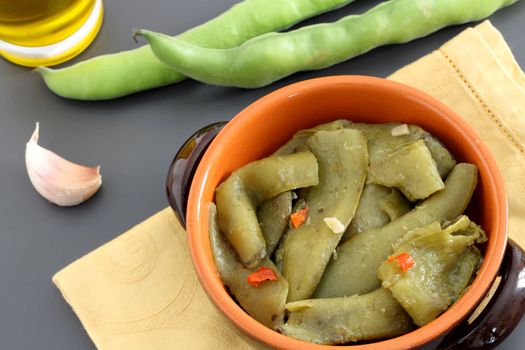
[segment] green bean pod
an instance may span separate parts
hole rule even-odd
[[[408,133],[400,135],[393,135],[393,130],[397,127],[403,126],[399,123],[369,124],[365,123],[355,123],[349,122],[346,127],[359,130],[365,133],[368,139],[369,159],[370,165],[379,162],[389,154],[404,146],[420,140],[424,140],[425,144],[429,150],[433,159],[436,163],[439,173],[442,178],[446,177],[456,163],[452,155],[439,141],[426,131],[420,127],[415,125],[407,125]]]
[[[342,129],[331,131],[319,131],[309,138],[307,142],[309,148],[315,155],[319,164],[319,185],[310,188],[305,200],[309,209],[307,221],[297,228],[290,228],[283,240],[283,272],[290,285],[288,300],[293,301],[310,298],[321,278],[329,259],[354,215],[365,182],[368,159],[368,155],[365,135],[359,131],[350,129]],[[335,229],[329,225],[331,221],[336,221],[340,227]]]
[[[347,120],[341,119],[332,122],[321,124],[309,129],[304,129],[297,132],[293,136],[289,141],[274,152],[274,155],[282,156],[302,151],[308,150],[308,147],[306,143],[309,138],[318,131],[325,130],[339,130],[348,126],[351,122]],[[272,245],[275,240],[271,232],[277,228],[277,223],[274,222],[271,226],[270,232],[266,233],[263,229],[263,231],[267,244],[267,251],[270,256],[276,247]],[[276,197],[267,201],[264,206],[279,208],[283,206],[282,199]],[[282,270],[282,263],[283,253],[282,246],[281,244],[276,252],[275,257],[276,264],[281,272]],[[260,216],[259,219],[262,227],[264,218]],[[302,189],[306,192],[307,192],[307,189]],[[296,203],[296,207],[294,210],[298,209]],[[304,192],[300,194],[303,196]]]
[[[461,163],[455,166],[445,182],[445,189],[434,194],[408,213],[385,225],[372,230],[355,234],[337,249],[337,259],[332,259],[328,265],[314,296],[318,298],[337,297],[368,293],[380,286],[380,282],[376,275],[377,269],[394,251],[393,246],[397,241],[410,231],[429,224],[435,221],[448,220],[453,220],[465,210],[471,198],[477,183],[477,167],[471,164]]]
[[[212,251],[217,269],[223,282],[247,313],[260,322],[268,327],[275,329],[282,325],[284,316],[284,309],[288,291],[288,283],[271,261],[267,257],[262,261],[262,265],[266,266],[274,271],[278,277],[276,281],[268,281],[257,287],[250,286],[247,281],[248,277],[256,269],[248,269],[237,259],[237,255],[233,249],[223,237],[219,231],[217,220],[216,206],[212,203],[209,204],[209,232]]]
[[[446,179],[445,178],[456,164],[456,161],[452,155],[437,138],[428,133],[423,137],[423,139],[427,147],[432,155],[433,160],[435,161],[440,175],[442,179]]]
[[[305,341],[321,344],[341,344],[363,340],[370,340],[393,337],[409,332],[414,328],[409,316],[392,296],[390,292],[382,287],[370,293],[348,297],[302,300],[285,304],[288,315],[288,320],[281,328],[283,334]]]
[[[412,208],[412,203],[397,190],[395,189],[391,189],[392,191],[389,195],[385,197],[380,200],[379,205],[380,209],[387,215],[390,222],[405,214],[409,212]]]
[[[451,298],[451,302],[454,303],[464,292],[475,276],[476,273],[481,265],[483,259],[479,250],[474,246],[469,246],[458,259],[456,265],[448,274],[446,283],[448,287]]]
[[[408,202],[398,190],[374,184],[366,184],[364,188],[354,217],[341,239],[341,243],[347,240],[354,234],[370,230],[374,228],[382,226],[393,220],[390,215],[394,212],[400,212],[404,214],[411,209],[407,204]]]
[[[415,125],[407,125],[408,133],[395,136],[393,134],[393,129],[403,124],[397,123],[370,124],[364,123],[355,123],[345,119],[340,119],[335,121],[318,125],[312,128],[300,130],[284,145],[279,148],[274,155],[284,155],[307,149],[306,142],[308,138],[318,131],[323,130],[337,130],[345,128],[354,129],[364,132],[368,139],[369,163],[372,164],[378,162],[390,153],[404,146],[419,140],[424,140],[427,147],[436,163],[440,176],[444,179],[457,162],[449,151],[434,137],[429,133],[420,127]]]
[[[267,256],[271,256],[280,241],[288,226],[289,218],[292,211],[292,193],[290,190],[268,200],[261,204],[257,211],[257,215],[261,230],[266,242],[267,252]]]
[[[37,72],[41,74],[48,87],[57,94],[63,97],[82,100],[97,100],[110,99],[182,81],[186,78],[183,74],[159,61],[155,56],[148,45],[135,49],[96,57],[62,69],[37,68]],[[235,5],[217,17],[178,36],[180,40],[207,48],[228,48],[235,47],[249,39],[270,32],[281,30],[303,20],[348,4],[354,0],[273,0],[270,5],[268,0],[245,0]]]
[[[369,168],[367,183],[372,183],[390,187],[396,187],[411,201],[423,199],[444,188],[444,184],[438,171],[436,164],[423,140],[420,140],[402,147],[395,151],[389,154],[379,161],[372,164]]]
[[[238,253],[241,261],[248,267],[256,267],[266,255],[266,243],[256,216],[256,209],[261,203],[276,196],[280,193],[303,187],[317,185],[319,181],[317,160],[311,152],[301,152],[285,156],[273,156],[252,162],[234,171],[216,190],[216,202],[218,213],[219,228]]]
[[[445,228],[441,228],[439,222],[421,228],[409,234],[398,243],[392,255],[394,259],[383,262],[379,268],[377,274],[382,281],[382,286],[390,291],[394,297],[409,314],[417,326],[422,326],[432,321],[450,306],[453,301],[458,298],[471,279],[475,267],[479,265],[481,255],[476,255],[476,250],[468,250],[480,236],[481,231],[469,230],[470,225],[475,225],[466,216],[462,216],[457,221]],[[413,265],[404,272],[395,258],[401,254],[409,254],[413,261]],[[463,267],[457,264],[466,264]]]
[[[212,49],[199,47],[159,33],[143,30],[137,32],[149,41],[153,51],[160,60],[192,78],[210,84],[248,88],[261,87],[299,71],[322,69],[366,52],[381,45],[403,43],[429,34],[445,26],[464,23],[485,18],[501,8],[518,0],[391,0],[380,4],[364,14],[348,16],[334,23],[307,26],[291,32],[266,34],[248,41],[239,47],[228,49]]]
[[[277,155],[284,155],[306,150],[308,148],[306,144],[307,140],[314,134],[319,131],[323,130],[327,131],[334,130],[338,130],[346,128],[353,124],[349,121],[344,119],[339,119],[332,122],[321,124],[309,129],[303,129],[295,133],[291,139],[285,144],[278,149],[274,154]]]

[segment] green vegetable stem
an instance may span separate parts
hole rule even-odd
[[[501,8],[518,0],[391,0],[380,4],[362,15],[354,15],[348,16],[334,23],[307,26],[287,33],[270,33],[250,40],[238,47],[227,49],[214,49],[195,46],[176,38],[145,30],[138,30],[134,35],[142,35],[148,40],[155,55],[161,60],[191,78],[210,84],[248,88],[255,88],[264,86],[296,72],[324,68],[346,60],[385,44],[403,43],[429,34],[443,27],[483,19]]]
[[[183,74],[160,62],[152,52],[148,45],[137,49],[101,56],[61,69],[37,68],[36,71],[41,74],[48,87],[57,94],[63,97],[82,100],[98,100],[114,98],[182,81],[186,78]],[[269,32],[281,30],[303,20],[348,4],[354,0],[272,0],[245,0],[213,19],[178,36],[179,40],[208,48],[229,48],[234,47],[249,39]]]

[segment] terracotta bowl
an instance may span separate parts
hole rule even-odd
[[[182,222],[186,221],[192,259],[202,285],[215,305],[238,327],[248,334],[266,344],[279,349],[293,349],[310,350],[333,349],[333,346],[311,344],[291,338],[265,327],[249,316],[231,297],[223,286],[215,267],[208,234],[208,203],[214,200],[214,190],[234,170],[252,161],[268,156],[288,140],[296,131],[342,118],[357,122],[382,123],[394,121],[419,125],[440,139],[459,161],[473,163],[479,167],[479,182],[468,212],[487,231],[488,239],[484,251],[484,260],[477,276],[471,286],[459,300],[434,321],[405,335],[373,343],[337,346],[354,350],[389,350],[412,349],[425,345],[435,349],[438,343],[443,344],[443,337],[468,317],[488,291],[498,273],[507,247],[507,206],[503,183],[495,161],[477,133],[459,116],[444,104],[416,89],[384,79],[360,76],[338,76],[314,79],[287,86],[267,95],[250,105],[236,116],[219,132],[221,125],[214,125],[202,130],[191,138],[175,159],[168,177],[168,192],[170,201],[180,216]],[[187,190],[186,186],[194,175],[187,201],[187,211],[185,216]],[[176,164],[182,155],[185,164]],[[189,149],[195,151],[193,155],[188,156]]]

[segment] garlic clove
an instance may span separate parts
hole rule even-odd
[[[27,171],[32,184],[39,194],[51,202],[61,206],[73,206],[81,203],[91,197],[100,187],[102,183],[99,166],[95,167],[87,167],[69,161],[46,149],[38,145],[39,129],[38,121],[33,134],[26,145],[25,159]]]

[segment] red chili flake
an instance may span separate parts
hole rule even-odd
[[[388,264],[394,261],[395,260],[397,260],[397,262],[403,272],[407,272],[415,263],[413,257],[409,254],[405,252],[406,253],[402,253],[397,256],[390,256],[388,260]]]
[[[300,209],[290,215],[291,222],[293,227],[296,228],[300,227],[306,220],[308,215],[309,209],[306,207],[302,209]]]
[[[261,266],[257,271],[250,274],[247,279],[249,284],[254,287],[258,287],[258,286],[266,281],[274,281],[278,279],[278,277],[277,276],[273,270],[264,266]]]

